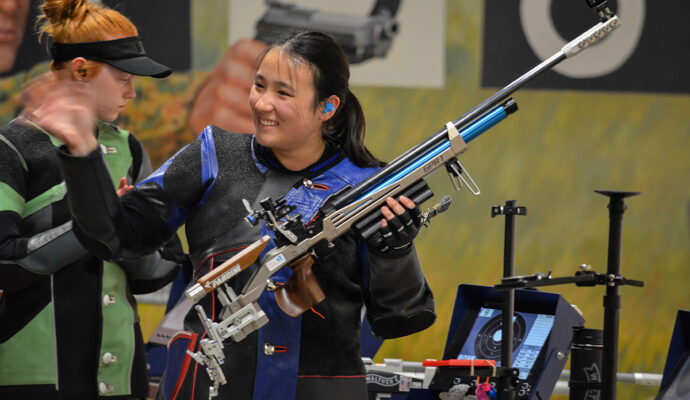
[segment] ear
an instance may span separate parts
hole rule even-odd
[[[320,114],[322,121],[326,121],[330,119],[335,113],[340,105],[340,101],[339,97],[335,95],[331,95],[325,100],[320,103]]]
[[[88,76],[88,70],[86,64],[86,59],[82,57],[77,57],[71,61],[70,68],[71,66],[71,76],[73,80],[78,81],[84,81]]]

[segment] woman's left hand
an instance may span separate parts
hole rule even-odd
[[[383,244],[378,250],[382,252],[405,250],[411,246],[413,240],[417,235],[422,225],[422,212],[413,201],[404,196],[400,196],[397,201],[390,196],[386,201],[386,205],[381,207],[381,212],[385,218],[381,220],[381,229]]]

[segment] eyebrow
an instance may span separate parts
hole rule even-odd
[[[294,92],[295,90],[289,83],[282,81],[276,81],[275,84],[280,87],[284,88],[290,91]],[[256,73],[255,80],[261,80],[265,81],[266,80],[264,76],[260,74]]]

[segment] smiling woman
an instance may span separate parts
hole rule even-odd
[[[22,42],[24,30],[27,20],[27,16],[29,8],[29,0],[0,0],[0,74],[4,73],[10,70],[14,64],[19,46]]]
[[[274,154],[285,167],[294,170],[301,170],[317,161],[325,147],[322,131],[322,124],[332,117],[340,102],[338,96],[332,95],[318,105],[314,104],[315,92],[312,83],[312,73],[307,63],[283,56],[279,50],[268,51],[262,61],[249,97],[250,106],[255,124],[255,135],[259,144],[271,148]],[[334,107],[330,112],[323,112],[325,102],[333,103]]]

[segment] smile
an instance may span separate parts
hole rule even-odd
[[[263,126],[276,126],[279,124],[275,121],[267,120],[263,119],[259,119],[259,124]]]

